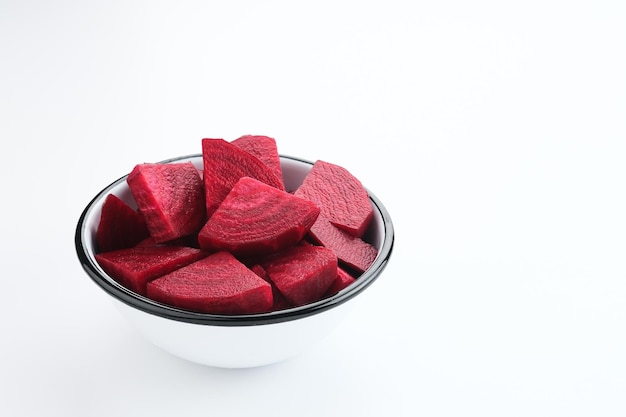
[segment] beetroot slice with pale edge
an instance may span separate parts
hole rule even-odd
[[[137,203],[140,212],[144,217],[151,235],[158,244],[198,232],[206,220],[205,195],[202,181],[197,170],[191,162],[160,164],[145,163],[136,165],[127,178],[128,185]]]
[[[198,236],[199,247],[208,251],[226,250],[240,257],[266,254],[278,251],[302,240],[319,214],[319,208],[312,202],[292,195],[249,177],[243,177],[238,181],[201,230]]]
[[[109,194],[105,199],[101,211],[101,215],[96,232],[97,252],[104,252],[132,247],[150,236],[144,217],[114,194]]]
[[[330,249],[335,253],[339,260],[359,272],[363,272],[371,266],[379,252],[375,247],[358,237],[353,236],[331,224],[324,216],[320,214],[310,230],[309,235],[318,243]]]
[[[231,143],[255,156],[269,167],[281,181],[283,181],[283,177],[279,154],[277,149],[277,145],[275,139],[267,136],[259,135],[244,135],[230,142]]]
[[[195,248],[168,246],[152,246],[150,247],[137,247],[105,252],[95,255],[100,266],[115,280],[130,290],[142,295],[146,295],[146,285],[150,281],[209,255],[205,252]]]
[[[248,268],[228,252],[220,251],[150,282],[147,287],[147,294],[149,298],[162,303],[198,312],[218,314],[250,314],[271,311],[273,301],[271,285]]]
[[[296,196],[308,199],[319,206],[323,215],[334,225],[356,237],[362,237],[373,218],[373,211],[367,191],[359,180],[343,167],[323,161],[317,160],[302,183],[295,192]]]
[[[337,276],[327,291],[324,297],[328,297],[336,294],[340,291],[346,288],[357,280],[349,273],[345,270],[338,266]]]
[[[338,263],[335,254],[330,250],[321,246],[307,245],[295,245],[279,253],[271,256],[262,264],[269,278],[283,295],[295,306],[307,304],[321,299],[330,287],[337,276]]]
[[[280,190],[284,190],[283,179],[278,177],[270,167],[250,153],[222,139],[204,138],[202,142],[203,172],[206,201],[206,209],[209,217],[213,214],[219,205],[239,179],[243,177],[251,177]]]

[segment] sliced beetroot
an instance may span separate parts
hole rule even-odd
[[[150,282],[147,287],[147,294],[149,298],[169,305],[200,312],[219,314],[248,314],[266,312],[272,309],[273,302],[271,285],[248,268],[229,253],[221,251],[209,256]]]
[[[101,219],[103,229],[96,241],[98,262],[112,277],[133,291],[169,305],[201,312],[221,314],[246,314],[280,310],[313,302],[334,294],[351,285],[363,271],[369,268],[377,255],[377,249],[364,240],[374,212],[367,191],[345,168],[322,161],[316,162],[298,189],[285,190],[279,156],[274,139],[266,136],[246,135],[229,142],[219,139],[202,139],[202,167],[196,168],[192,163],[142,164],[136,166],[126,180],[139,209],[120,205],[121,200],[103,204]],[[131,222],[143,220],[144,233],[131,239],[126,234],[133,234],[124,217],[131,217]],[[128,241],[110,237],[121,230]],[[107,246],[106,240],[127,248]],[[175,253],[183,249],[194,254]],[[108,217],[114,212],[119,218]]]
[[[272,285],[273,302],[272,311],[277,311],[286,309],[290,308],[294,306],[278,289],[275,285]]]
[[[206,209],[208,216],[212,215],[219,205],[239,179],[245,176],[253,178],[280,190],[285,190],[282,178],[277,176],[271,168],[255,156],[233,144],[222,139],[216,139],[204,138],[202,142],[203,172],[206,197]]]
[[[162,244],[157,243],[152,236],[148,236],[150,237],[145,238],[135,245],[135,247],[149,247],[161,245]]]
[[[260,277],[266,281],[268,281],[269,278],[268,278],[266,273],[263,267],[259,264],[256,264],[250,267],[251,272],[252,271]]]
[[[151,235],[157,243],[165,242],[198,232],[206,220],[205,195],[202,181],[197,170],[191,162],[183,163],[161,164],[152,164],[148,163],[136,165],[127,178],[128,185],[137,203],[140,212],[144,217]]]
[[[150,281],[207,256],[207,253],[195,248],[168,246],[144,246],[124,249],[96,254],[96,259],[100,265],[111,277],[130,290],[142,295],[146,295],[146,284]]]
[[[328,297],[336,294],[340,291],[346,288],[357,280],[349,273],[345,270],[338,266],[337,272],[337,276],[327,291],[324,297]]]
[[[131,247],[150,236],[144,217],[114,194],[109,194],[105,199],[101,211],[101,217],[96,232],[96,240],[98,252],[104,252]]]
[[[274,298],[274,303],[272,306],[272,311],[285,310],[294,306],[278,289],[275,285],[272,285],[272,295]]]
[[[316,301],[322,298],[337,276],[338,261],[334,253],[330,250],[321,246],[307,245],[295,245],[277,254],[272,255],[262,264],[269,278],[290,303],[295,306],[302,305]]]
[[[283,177],[279,154],[277,149],[277,145],[275,139],[267,136],[259,135],[244,135],[230,142],[256,157],[269,167],[280,180],[283,181]]]
[[[269,278],[269,277],[263,267],[259,264],[256,264],[249,268],[253,271],[253,272],[266,281],[270,284],[272,288],[273,302],[272,311],[276,311],[285,309],[293,306],[283,295]]]
[[[311,228],[309,234],[314,241],[332,250],[341,262],[345,264],[359,272],[363,272],[371,266],[377,256],[378,252],[375,247],[358,237],[353,236],[330,223],[324,216],[320,214]]]
[[[356,237],[362,237],[370,223],[373,216],[373,211],[367,191],[358,179],[351,174],[347,169],[334,164],[318,160],[314,164],[301,185],[295,192],[297,196],[308,199],[319,206],[323,215],[334,225]]]
[[[253,178],[243,177],[235,185],[203,227],[198,236],[198,241],[201,248],[208,251],[226,250],[240,257],[266,254],[278,251],[302,240],[319,214],[319,209],[314,203],[268,185]]]
[[[135,247],[139,247],[160,246],[164,245],[175,246],[183,246],[195,248],[199,248],[197,240],[197,234],[191,234],[170,241],[162,242],[156,242],[154,238],[150,236],[136,244]]]

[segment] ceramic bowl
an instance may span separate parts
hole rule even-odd
[[[160,348],[181,358],[204,365],[228,368],[256,367],[281,361],[298,355],[327,335],[342,320],[363,291],[379,278],[386,266],[392,253],[394,234],[391,218],[380,200],[370,192],[370,199],[374,212],[374,218],[364,238],[378,249],[377,257],[369,269],[362,274],[353,284],[331,297],[306,305],[283,310],[259,314],[239,315],[221,315],[193,312],[158,303],[129,290],[107,275],[95,260],[95,236],[102,206],[107,194],[113,193],[132,206],[136,207],[124,175],[99,192],[86,207],[79,218],[75,235],[75,244],[78,258],[87,274],[109,297],[125,318],[147,339]],[[312,162],[289,156],[280,156],[286,188],[293,191],[300,184],[312,166]],[[202,169],[202,156],[197,154],[165,160],[161,163],[173,163],[191,161],[197,168]]]

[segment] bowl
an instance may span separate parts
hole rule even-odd
[[[101,268],[95,258],[95,236],[103,203],[109,193],[115,194],[132,207],[136,205],[126,182],[127,176],[123,176],[101,190],[87,205],[79,218],[75,234],[75,245],[78,258],[84,270],[94,283],[98,285],[135,329],[156,346],[178,357],[203,365],[226,368],[241,368],[262,366],[282,361],[300,354],[330,333],[352,308],[359,295],[378,279],[385,268],[392,253],[394,234],[391,218],[380,200],[368,190],[374,213],[373,221],[363,238],[378,249],[378,254],[372,265],[352,284],[335,295],[313,303],[283,310],[258,314],[236,315],[222,315],[194,312],[162,304],[137,294],[118,283]],[[293,190],[299,186],[312,166],[312,162],[295,157],[280,155],[286,190]],[[196,154],[165,160],[160,163],[174,163],[191,161],[198,169],[202,169],[202,154]]]

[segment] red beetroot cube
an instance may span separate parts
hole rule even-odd
[[[147,287],[147,294],[149,298],[162,303],[194,311],[217,314],[248,314],[266,312],[272,309],[273,302],[271,285],[248,268],[229,253],[224,251],[214,253],[209,256],[150,282]]]
[[[126,180],[129,187],[146,222],[151,235],[157,243],[167,242],[177,238],[197,233],[206,221],[206,214],[204,188],[197,170],[191,162],[185,163],[159,164],[137,164]]]
[[[316,301],[322,298],[337,276],[337,258],[331,250],[320,246],[306,245],[295,245],[277,254],[271,256],[262,264],[269,278],[290,303],[295,306],[302,305]]]

